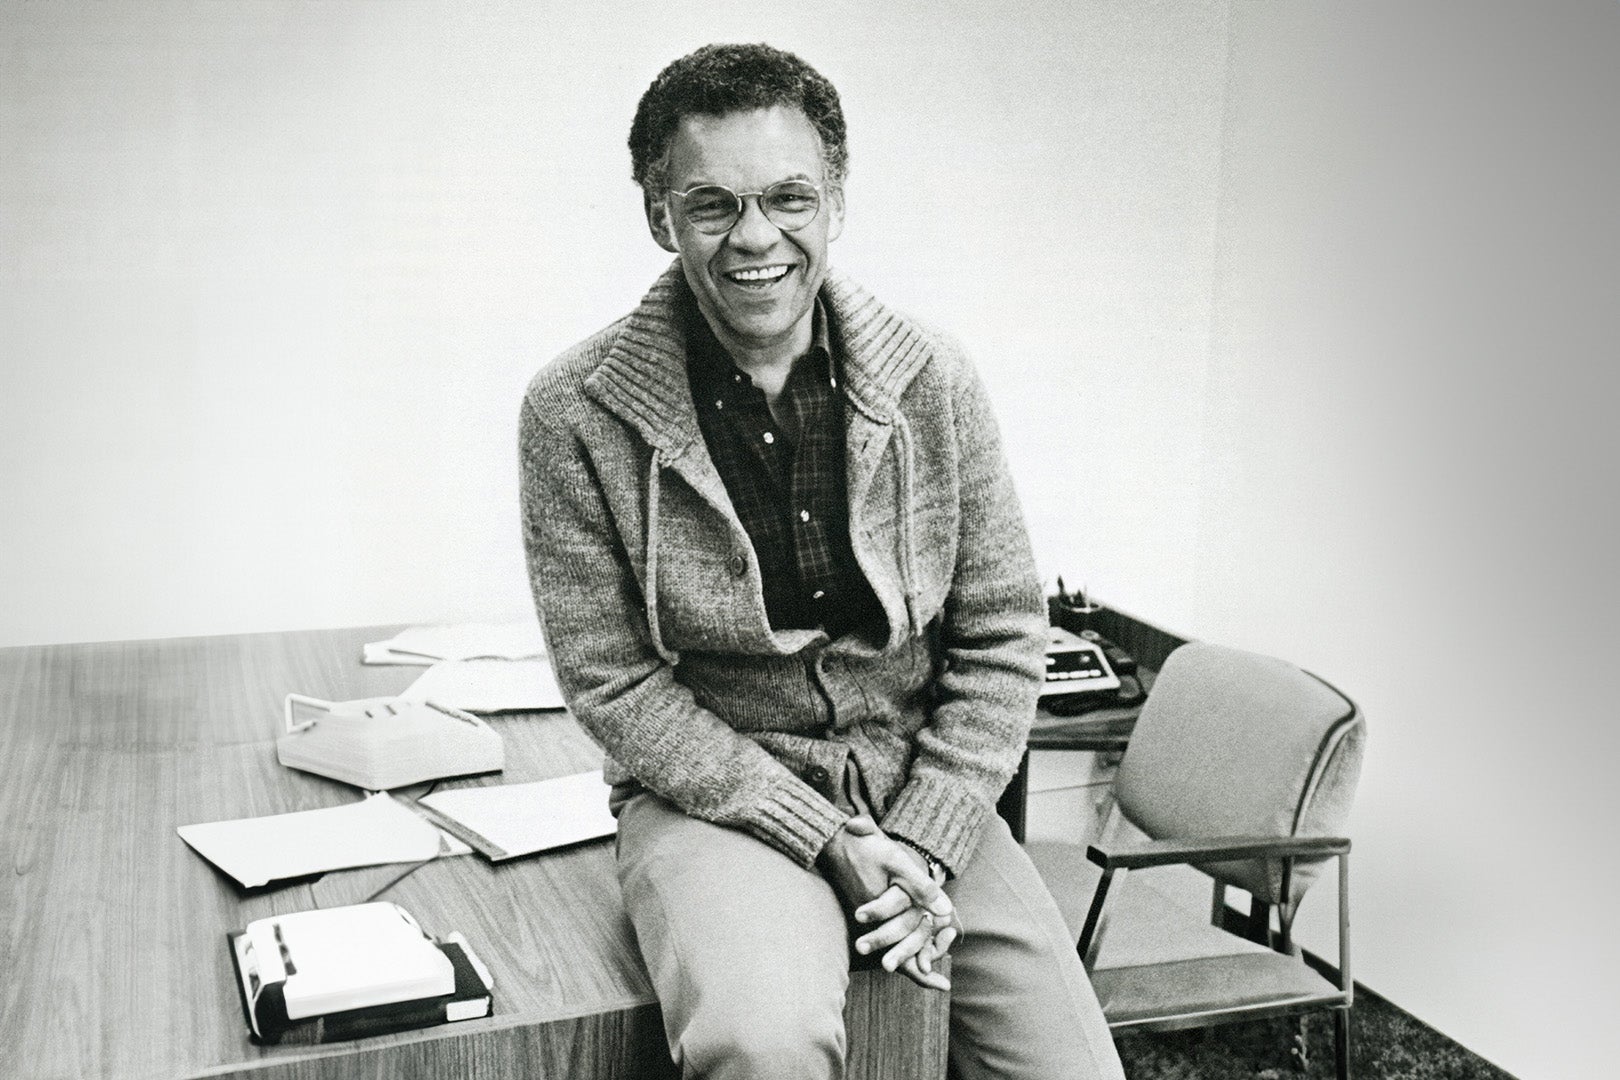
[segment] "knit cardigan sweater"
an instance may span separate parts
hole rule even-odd
[[[886,641],[805,630],[771,630],[757,562],[700,431],[685,367],[685,341],[674,303],[678,261],[655,283],[634,312],[561,355],[534,376],[522,404],[520,430],[522,520],[531,584],[561,688],[576,719],[605,748],[607,779],[621,791],[648,788],[695,817],[749,831],[807,867],[848,815],[833,804],[848,758],[853,758],[882,828],[924,847],[955,873],[967,864],[988,816],[1021,758],[1041,680],[1045,622],[1028,540],[985,392],[957,343],[896,313],[835,272],[822,287],[831,332],[842,351],[847,408],[846,475],[853,552],[887,616]]]

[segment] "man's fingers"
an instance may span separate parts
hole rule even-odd
[[[920,953],[901,964],[900,972],[917,984],[926,988],[948,992],[951,988],[949,980],[941,973],[930,969],[925,970],[917,957],[924,954]]]
[[[897,879],[894,884],[904,889],[916,905],[928,911],[942,925],[956,918],[956,914],[953,902],[943,889],[930,878],[923,878],[927,888],[912,889],[906,881]]]
[[[900,914],[885,921],[879,926],[858,938],[855,944],[858,952],[866,955],[902,941],[920,926],[925,927],[931,932],[932,924],[919,910],[908,906]]]
[[[869,836],[876,835],[880,830],[872,818],[863,814],[849,818],[845,821],[842,827],[846,833],[856,836]]]
[[[914,903],[927,909],[939,919],[949,919],[954,913],[954,906],[939,884],[934,881],[921,861],[903,857],[888,867],[892,884],[904,890]]]
[[[855,917],[858,922],[867,923],[877,923],[893,918],[912,906],[912,900],[909,894],[898,885],[890,885],[881,895],[855,909]]]
[[[931,899],[918,899],[918,903],[930,912],[935,918],[936,922],[943,924],[956,919],[956,911],[950,898],[942,889]]]
[[[899,972],[925,988],[947,991],[951,988],[950,980],[941,972],[936,971],[934,965],[943,958],[960,935],[959,922],[943,927],[915,953],[904,960],[898,968]],[[920,930],[924,923],[919,923]]]
[[[918,951],[928,946],[933,935],[934,927],[931,919],[924,918],[918,920],[914,927],[897,943],[884,954],[881,963],[885,970],[892,972],[897,970],[907,961],[913,959]]]

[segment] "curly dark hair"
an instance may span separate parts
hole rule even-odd
[[[708,44],[673,62],[656,77],[640,99],[628,140],[632,161],[632,179],[650,194],[662,193],[670,145],[682,117],[690,114],[719,115],[780,105],[800,108],[820,136],[827,184],[834,189],[841,187],[847,172],[848,149],[845,122],[836,90],[826,78],[796,55],[762,44]]]

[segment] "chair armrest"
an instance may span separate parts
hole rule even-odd
[[[1326,856],[1346,854],[1351,846],[1349,839],[1341,837],[1305,836],[1294,837],[1229,836],[1225,837],[1167,839],[1104,847],[1094,844],[1088,847],[1088,859],[1106,870],[1130,869],[1195,862],[1213,862],[1239,859]]]

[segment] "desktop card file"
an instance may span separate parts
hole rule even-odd
[[[378,902],[259,919],[227,937],[250,1037],[258,1044],[330,1042],[487,1016],[491,1010],[492,981],[486,968],[459,933],[439,941],[426,936],[407,912],[394,903]]]
[[[374,792],[447,777],[499,771],[504,767],[504,746],[499,734],[478,716],[432,702],[379,698],[336,703],[289,693],[284,704],[286,732],[277,739],[277,759],[285,766],[322,775]]]

